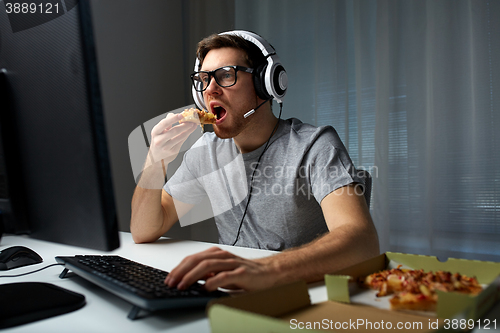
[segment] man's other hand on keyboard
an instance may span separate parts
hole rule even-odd
[[[269,288],[275,284],[277,271],[272,268],[272,262],[267,258],[252,260],[242,258],[217,247],[213,247],[202,252],[184,258],[180,264],[170,272],[165,282],[168,286],[177,288],[183,290],[199,280],[206,280],[205,288],[210,291],[216,290],[219,287],[232,290],[242,289],[248,291]]]

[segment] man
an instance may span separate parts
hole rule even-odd
[[[317,128],[294,119],[280,120],[272,113],[271,102],[257,92],[254,82],[255,71],[266,59],[252,42],[233,34],[211,35],[200,42],[197,52],[201,70],[193,75],[208,111],[218,115],[213,133],[206,133],[185,156],[182,165],[163,188],[164,176],[169,163],[176,157],[182,144],[197,125],[189,123],[175,124],[183,117],[178,114],[170,114],[153,128],[149,159],[132,200],[131,232],[136,243],[156,241],[191,208],[195,207],[201,193],[206,193],[210,199],[219,233],[219,243],[284,251],[270,257],[254,260],[243,259],[216,247],[187,257],[171,271],[165,282],[169,286],[183,289],[200,279],[205,279],[208,291],[221,287],[231,289],[257,290],[300,279],[310,282],[322,280],[324,275],[377,255],[379,251],[377,234],[364,198],[356,186],[361,182],[343,145],[332,127]],[[250,116],[244,117],[252,109],[257,110]]]

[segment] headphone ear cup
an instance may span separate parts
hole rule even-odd
[[[272,83],[273,95],[280,97],[278,98],[283,98],[286,93],[286,92],[288,85],[288,79],[287,74],[285,70],[281,64],[277,64],[272,75]]]
[[[256,92],[257,96],[262,99],[265,100],[271,99],[271,97],[268,93],[266,89],[265,82],[265,74],[267,66],[267,63],[264,63],[257,68],[253,74],[254,87]]]

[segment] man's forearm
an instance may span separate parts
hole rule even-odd
[[[162,189],[164,181],[164,173],[166,170],[158,163],[155,165],[151,165],[147,168],[145,168],[132,197],[131,218],[130,227],[133,238],[136,243],[151,242],[155,241],[164,234],[166,215],[161,203]]]
[[[310,243],[303,246],[285,251],[273,256],[264,258],[258,260],[270,267],[276,280],[274,284],[280,284],[293,281],[300,279],[309,282],[314,282],[323,280],[326,273],[332,273],[339,270],[372,257],[379,253],[379,247],[376,232],[361,230],[357,231],[346,227],[340,227]]]
[[[184,116],[180,114],[169,113],[167,116],[154,126],[151,132],[151,140],[150,147],[143,171],[132,199],[132,210],[130,226],[134,241],[137,242],[151,242],[156,240],[164,234],[177,220],[177,215],[172,198],[164,194],[162,189],[165,182],[168,164],[176,158],[183,143],[188,137],[198,126],[193,123],[185,123],[173,126]]]
[[[163,235],[164,213],[161,204],[161,190],[151,189],[145,189],[137,187],[134,193],[132,204],[132,210],[130,228],[133,238],[136,243],[153,242]]]

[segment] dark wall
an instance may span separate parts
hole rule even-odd
[[[129,1],[117,0],[91,1],[99,68],[114,182],[120,229],[128,232],[130,219],[130,204],[135,185],[128,150],[128,136],[138,126],[150,119],[167,112],[192,103],[189,75],[193,69],[197,41],[210,34],[234,29],[234,1],[139,0]],[[168,236],[200,240],[217,241],[216,233],[212,221],[208,221],[182,228],[178,225],[169,232]]]

